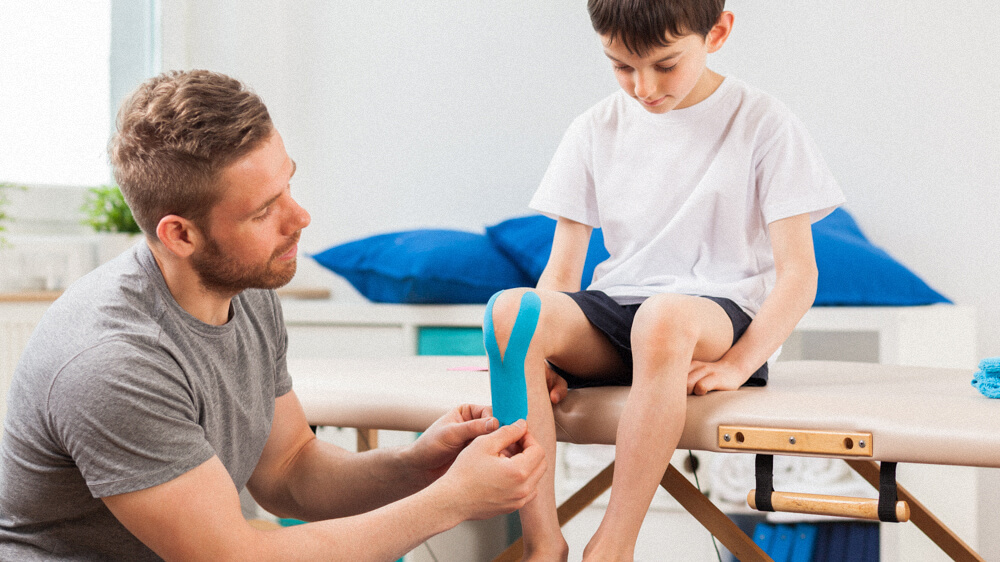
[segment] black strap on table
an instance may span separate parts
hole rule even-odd
[[[896,472],[896,462],[888,462],[884,461],[880,463],[880,478],[878,512],[879,520],[883,522],[898,522],[896,514],[897,493]]]
[[[755,497],[756,509],[760,511],[774,511],[771,500],[771,496],[773,491],[773,455],[757,454],[755,461],[755,468],[756,486]]]
[[[896,513],[896,504],[898,500],[896,477],[896,462],[884,462],[880,463],[880,477],[878,511],[879,520],[883,522],[899,522]],[[774,511],[771,499],[773,491],[773,455],[757,454],[755,461],[755,470],[756,486],[755,497],[756,509],[760,511]]]

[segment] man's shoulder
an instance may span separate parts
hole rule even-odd
[[[163,311],[163,300],[161,292],[147,272],[138,267],[125,269],[111,267],[107,264],[91,272],[72,285],[53,304],[49,311],[57,322],[69,322],[69,318],[76,318],[75,324],[96,330],[134,328],[138,324],[154,321]]]
[[[162,313],[162,298],[153,281],[139,263],[125,255],[88,273],[70,286],[48,309],[39,323],[26,351],[41,348],[49,355],[70,356],[102,341],[112,339],[142,341],[155,341],[159,330],[157,319]]]

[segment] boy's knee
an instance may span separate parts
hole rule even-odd
[[[507,344],[515,327],[515,322],[522,309],[522,300],[526,294],[531,293],[538,297],[540,306],[536,327],[532,340],[533,352],[547,358],[579,343],[576,338],[573,326],[567,323],[567,309],[576,306],[569,297],[559,292],[526,288],[503,290],[494,300],[492,312],[493,334],[501,351],[505,350]]]
[[[533,290],[525,288],[503,290],[493,303],[492,318],[494,329],[494,334],[501,349],[505,346],[513,329],[514,324],[521,307],[521,301],[523,296]]]
[[[666,352],[677,351],[685,354],[696,345],[698,337],[698,328],[696,319],[692,317],[683,300],[672,295],[661,295],[649,299],[642,304],[636,314],[631,333],[632,346],[636,351],[651,350]]]

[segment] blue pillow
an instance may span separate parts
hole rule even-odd
[[[882,249],[873,245],[864,235],[853,218],[846,210],[839,208],[825,218],[813,224],[813,238],[819,277],[815,306],[911,306],[952,302],[928,286],[924,281]]]
[[[338,245],[312,256],[318,263],[344,277],[363,295],[371,301],[383,303],[455,304],[486,303],[491,295],[502,289],[532,285],[530,280],[482,234],[450,230],[412,230],[378,235]]]
[[[815,306],[909,306],[952,302],[931,288],[925,282],[883,250],[871,244],[862,233],[849,213],[842,209],[838,209],[812,226],[819,278]],[[486,229],[488,238],[536,283],[549,258],[556,221],[541,215],[534,215],[507,220]],[[584,288],[589,284],[595,266],[608,257],[600,229],[595,229],[589,246],[583,279]]]
[[[555,220],[542,215],[535,215],[510,219],[486,228],[486,234],[493,243],[520,268],[532,281],[531,286],[535,286],[547,263],[551,250],[556,224]],[[610,253],[605,249],[602,229],[594,229],[590,241],[582,277],[582,288],[590,285],[595,267],[608,258]]]

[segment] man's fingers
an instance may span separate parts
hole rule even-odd
[[[527,428],[526,422],[522,419],[517,421],[513,424],[501,427],[483,438],[489,443],[490,452],[494,454],[499,454],[513,444],[516,443],[525,435]]]
[[[545,458],[545,451],[529,432],[525,432],[521,441],[521,452],[515,457],[513,461],[525,464],[525,469],[536,470],[538,465],[542,465]]]
[[[458,448],[463,447],[473,440],[480,436],[491,433],[499,427],[499,421],[492,417],[474,419],[454,424],[447,426],[442,434],[443,440],[448,446]]]
[[[470,408],[472,416],[472,419],[479,419],[488,418],[492,417],[492,410],[491,406],[476,404],[471,404]]]
[[[492,415],[492,410],[491,406],[475,404],[463,404],[457,408],[459,419],[466,421],[491,417]]]

